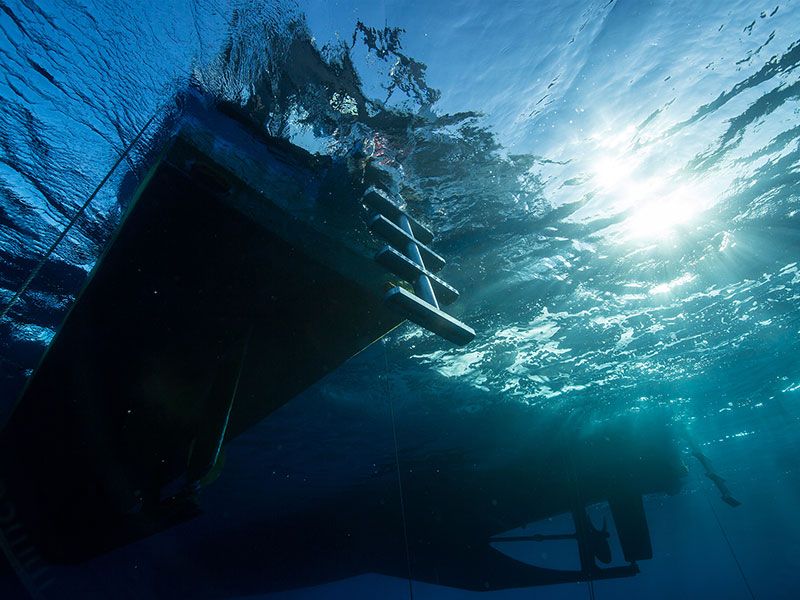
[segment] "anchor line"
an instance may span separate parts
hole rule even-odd
[[[392,430],[394,445],[395,462],[397,474],[403,533],[408,575],[409,600],[413,600],[414,596],[413,591],[412,566],[409,542],[408,537],[407,523],[402,478],[400,466],[398,440],[397,435],[394,410],[389,381],[389,372],[388,355],[385,337],[382,342],[383,344],[385,368],[384,382],[385,384],[385,393],[389,404],[392,426]]]
[[[706,499],[723,538],[735,563],[744,585],[751,599],[756,600],[756,597],[751,587],[736,553],[727,533],[714,507],[713,502],[704,488],[700,486]]]
[[[59,234],[42,256],[34,268],[20,287],[0,313],[0,319],[5,318],[11,309],[26,291],[53,253],[107,182],[118,166],[125,160],[147,130],[166,105],[161,105],[148,120],[124,149],[120,155],[105,175],[72,217],[65,227]]]
[[[572,453],[568,443],[567,445],[566,452],[567,459],[569,463],[569,470],[573,486],[574,499],[576,510],[582,507],[579,481]],[[587,591],[589,600],[595,600],[596,596],[595,594],[594,577],[590,566],[587,575]],[[581,542],[578,536],[578,522],[575,523],[576,535],[579,546],[579,553],[582,552],[580,548]],[[592,565],[594,565],[594,560],[592,557]]]

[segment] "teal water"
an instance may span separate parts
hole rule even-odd
[[[0,271],[4,304],[25,290],[3,316],[3,412],[7,413],[123,215],[127,197],[180,112],[173,98],[190,83],[256,110],[266,130],[315,152],[346,155],[361,149],[403,174],[410,210],[438,233],[436,249],[449,260],[445,275],[463,294],[453,311],[479,333],[474,343],[457,350],[411,324],[404,326],[229,446],[224,473],[206,495],[210,513],[227,517],[166,533],[133,548],[63,572],[69,594],[108,598],[124,587],[131,597],[182,597],[180,578],[192,572],[191,545],[211,532],[245,531],[288,498],[323,498],[371,478],[396,481],[394,428],[406,506],[425,506],[419,472],[472,465],[478,471],[527,461],[536,475],[551,445],[577,445],[619,422],[640,433],[667,430],[687,469],[680,492],[645,497],[655,554],[634,578],[484,593],[484,597],[601,598],[795,598],[800,562],[798,453],[800,241],[800,16],[795,2],[507,2],[171,2],[120,7],[110,3],[2,3],[0,141]],[[408,597],[410,585],[402,578],[365,574],[336,583],[264,596],[278,598]],[[331,66],[351,60],[359,85],[333,92],[332,82],[310,78],[286,57],[292,40],[311,40]],[[206,576],[215,597],[248,597],[262,593],[234,570]],[[709,457],[742,506],[728,507],[689,450],[693,442]],[[154,114],[153,120],[63,239],[58,235]],[[464,598],[479,594],[414,581],[415,598]],[[519,551],[538,564],[566,562],[568,547],[544,551],[534,544]],[[406,531],[423,539],[434,534],[410,521]],[[26,280],[51,247],[51,257],[31,281]],[[392,535],[383,544],[402,549],[404,538]],[[598,525],[608,510],[599,504],[592,515]]]

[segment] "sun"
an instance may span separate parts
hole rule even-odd
[[[672,236],[680,226],[689,225],[698,215],[701,211],[701,199],[689,188],[683,187],[671,192],[642,201],[634,210],[624,223],[624,227],[631,237],[640,238],[656,238],[661,239]]]
[[[661,164],[654,167],[651,160],[646,164],[644,159],[631,153],[617,153],[611,148],[600,148],[602,155],[592,166],[592,181],[597,191],[605,200],[607,209],[620,217],[619,225],[616,229],[624,240],[659,240],[671,237],[681,228],[690,225],[708,205],[708,192],[685,178],[677,168]]]

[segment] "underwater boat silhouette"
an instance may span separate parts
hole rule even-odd
[[[267,137],[244,116],[195,92],[188,93],[180,129],[139,188],[135,202],[21,396],[0,438],[1,500],[14,508],[12,525],[48,563],[77,563],[156,533],[198,515],[195,491],[214,471],[222,444],[242,433],[407,318],[458,344],[468,343],[475,332],[440,309],[459,294],[435,274],[445,261],[428,246],[433,234],[392,199],[392,182],[380,169],[369,166],[356,177],[351,164],[310,154],[284,141]],[[437,539],[416,549],[428,567],[416,569],[414,578],[469,589],[495,589],[636,574],[636,561],[650,558],[651,550],[641,495],[674,487],[675,473],[651,468],[657,479],[632,483],[624,494],[611,490],[607,471],[578,501],[556,480],[548,490],[508,492],[509,528],[563,511],[572,513],[581,569],[565,571],[532,567],[492,550],[493,537],[501,532],[497,518],[476,508],[448,509],[511,485],[520,475],[512,470],[428,482],[420,492],[440,499]],[[264,527],[262,544],[278,538],[313,539],[313,544],[284,544],[278,570],[259,565],[261,588],[297,587],[368,571],[405,576],[405,559],[376,555],[368,534],[343,543],[342,529],[379,532],[390,520],[367,486],[328,510],[334,518],[326,525],[312,515]],[[601,568],[594,562],[608,557],[607,531],[594,529],[585,513],[585,504],[609,498],[628,565]],[[231,537],[205,547],[209,560],[229,543],[230,569],[250,564]],[[324,556],[358,540],[359,565],[330,564]],[[536,469],[518,467],[530,476]]]
[[[287,142],[267,136],[244,115],[197,92],[186,92],[179,130],[139,188],[127,216],[24,391],[2,436],[8,473],[41,478],[48,490],[30,488],[26,502],[42,513],[78,522],[90,512],[128,513],[141,504],[161,502],[165,485],[179,479],[190,487],[212,468],[221,443],[269,414],[407,318],[459,345],[471,341],[474,331],[439,308],[456,300],[459,292],[435,275],[445,261],[427,246],[434,235],[392,198],[391,177],[373,164],[358,170],[328,157],[315,156]],[[83,479],[71,466],[84,465]]]
[[[595,427],[591,434],[551,430],[515,440],[513,449],[497,449],[497,434],[515,436],[525,428],[509,424],[515,420],[525,422],[522,409],[510,407],[491,415],[448,416],[448,435],[470,452],[405,454],[402,461],[405,527],[398,504],[396,472],[381,474],[310,501],[308,486],[294,486],[280,502],[286,509],[265,508],[236,526],[203,530],[185,546],[191,558],[166,558],[169,576],[191,579],[190,568],[210,574],[203,581],[204,590],[222,590],[234,580],[239,595],[317,585],[370,572],[465,590],[486,591],[635,576],[639,571],[638,562],[652,558],[653,551],[641,496],[649,494],[674,494],[680,490],[686,469],[668,426],[624,419]],[[607,502],[612,524],[594,526],[586,507]],[[541,553],[565,551],[570,555],[542,562]],[[555,531],[549,518],[562,515]],[[408,555],[404,549],[404,529],[407,529]],[[561,539],[561,549],[551,547]]]

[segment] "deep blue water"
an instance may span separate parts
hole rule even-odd
[[[62,574],[88,597],[182,597],[171,578],[194,541],[221,529],[242,530],[282,507],[281,501],[346,488],[377,472],[396,476],[390,407],[394,411],[402,476],[413,481],[415,466],[512,460],[535,440],[590,434],[615,419],[666,423],[689,470],[680,493],[646,497],[655,555],[634,578],[594,582],[597,598],[795,598],[800,580],[800,478],[797,456],[800,445],[800,259],[800,13],[796,2],[581,1],[279,2],[2,2],[0,6],[0,219],[0,289],[3,298],[1,415],[8,412],[122,217],[131,193],[181,113],[174,99],[189,84],[252,108],[256,94],[269,102],[260,117],[266,130],[315,152],[345,155],[364,148],[403,172],[410,209],[438,233],[436,250],[448,258],[447,279],[462,292],[453,312],[479,332],[473,344],[457,349],[412,325],[404,326],[228,446],[223,476],[202,497],[211,518],[175,529]],[[325,96],[325,81],[310,82],[289,100],[280,95],[283,73],[301,80],[303,69],[286,61],[289,44],[309,37],[331,65],[352,59],[371,118],[354,114],[358,98]],[[410,594],[407,580],[366,574],[320,587],[256,596],[267,598],[405,598]],[[689,452],[684,431],[702,448],[743,506],[728,508]],[[482,594],[488,598],[583,598],[590,592],[584,583]],[[479,594],[414,582],[414,598],[468,598]],[[368,38],[366,28],[401,28],[398,45]],[[566,550],[544,557],[536,546],[533,559],[560,561]],[[90,196],[92,200],[67,231],[67,226]],[[232,580],[227,596],[244,596]]]

